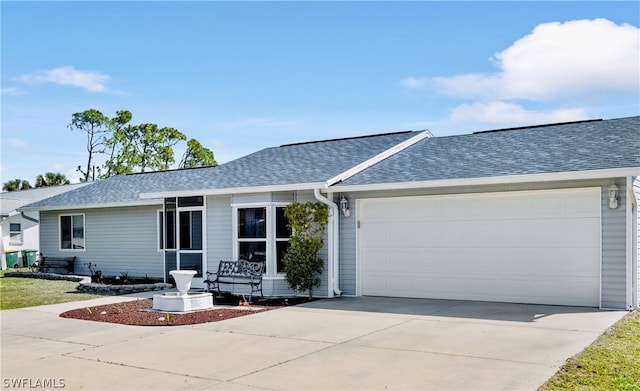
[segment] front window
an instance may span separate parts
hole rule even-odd
[[[266,261],[266,245],[267,241],[266,228],[266,214],[267,208],[254,208],[238,209],[238,224],[239,258],[252,261]]]
[[[202,211],[181,211],[179,216],[180,228],[180,250],[202,250]]]
[[[288,220],[284,213],[284,207],[275,207],[276,223],[275,235],[276,247],[276,268],[277,273],[284,273],[284,261],[283,263],[284,256],[290,245],[289,238],[291,235],[291,230],[288,224]]]
[[[260,261],[265,262],[265,271],[269,275],[284,273],[283,257],[289,245],[290,230],[288,226],[288,221],[284,215],[284,206],[266,206],[242,208],[237,208],[237,230],[236,234],[238,258],[253,261]]]
[[[158,233],[158,249],[159,251],[164,249],[164,240],[165,242],[164,233],[164,212],[160,210],[161,211],[158,211],[157,221]]]
[[[78,215],[68,215],[60,216],[60,249],[65,250],[85,250],[85,234],[84,215],[80,214]]]
[[[10,243],[13,244],[22,244],[23,241],[22,236],[22,231],[21,224],[19,223],[10,223]]]

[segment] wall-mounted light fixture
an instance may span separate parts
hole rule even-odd
[[[612,183],[608,188],[609,204],[609,208],[614,209],[618,208],[619,192],[619,188],[614,184],[616,183]]]
[[[345,217],[349,217],[350,216],[349,203],[346,197],[342,196],[340,202],[340,208],[342,212]]]

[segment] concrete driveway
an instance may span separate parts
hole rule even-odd
[[[189,326],[157,327],[127,326],[59,318],[58,314],[69,309],[128,299],[119,297],[1,312],[2,338],[2,389],[22,381],[22,388],[46,383],[71,390],[139,390],[143,389],[164,390],[308,390],[535,390],[558,370],[566,359],[581,351],[624,315],[625,311],[602,311],[584,308],[456,301],[385,298],[343,298],[319,301],[220,322]]]

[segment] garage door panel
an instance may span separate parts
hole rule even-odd
[[[464,226],[465,234],[464,240],[460,240],[457,245],[463,245],[467,247],[473,247],[477,248],[486,247],[495,247],[498,240],[499,224],[501,222],[489,220],[490,221],[471,221],[466,224],[461,224]]]
[[[564,196],[559,197],[554,194],[539,194],[534,198],[527,200],[529,205],[527,211],[536,210],[536,215],[540,218],[555,218],[564,217],[558,213],[564,214],[566,204]]]
[[[599,301],[599,295],[593,291],[592,286],[595,284],[599,284],[599,280],[592,278],[586,278],[582,279],[577,279],[569,283],[565,286],[564,297],[567,297],[567,303],[583,303],[578,305],[583,305],[588,306],[595,301]]]
[[[572,224],[565,223],[564,230],[566,244],[570,246],[576,246],[599,247],[600,237],[600,218],[585,218],[581,217],[571,221],[575,223]]]
[[[524,239],[528,241],[530,246],[549,247],[557,247],[564,242],[563,233],[565,229],[562,219],[552,218],[553,219],[548,218],[544,219],[530,219],[528,223],[529,237]]]
[[[531,227],[528,225],[523,225],[520,220],[514,220],[505,220],[500,222],[498,235],[498,239],[494,245],[501,247],[514,247],[518,248],[530,245],[531,232]]]
[[[444,197],[417,197],[390,199],[362,200],[358,209],[361,228],[358,232],[361,293],[367,295],[481,300],[549,304],[598,306],[600,293],[600,189],[583,189],[564,191],[519,192],[460,196],[456,199]]]
[[[388,239],[387,226],[388,228],[389,224],[382,224],[371,222],[367,222],[366,224],[362,224],[362,234],[360,240],[362,246],[367,249],[374,248],[377,246],[385,246],[385,243],[391,243]]]
[[[599,217],[599,208],[594,211],[594,202],[595,198],[594,195],[587,192],[581,193],[574,193],[569,196],[563,197],[564,204],[563,217],[569,217],[573,218],[578,217],[583,217],[590,218]],[[601,195],[597,194],[597,203],[599,204]]]
[[[467,280],[466,289],[466,293],[472,296],[479,297],[493,297],[497,294],[498,288],[497,279],[482,279],[469,277]]]

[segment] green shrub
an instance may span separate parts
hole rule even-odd
[[[310,299],[313,299],[313,288],[320,285],[320,275],[323,271],[324,261],[318,256],[318,252],[324,247],[323,235],[328,221],[328,208],[326,204],[306,202],[308,203],[291,203],[285,209],[285,213],[292,231],[289,241],[290,245],[283,259],[287,282],[291,288],[299,290],[308,290]]]

